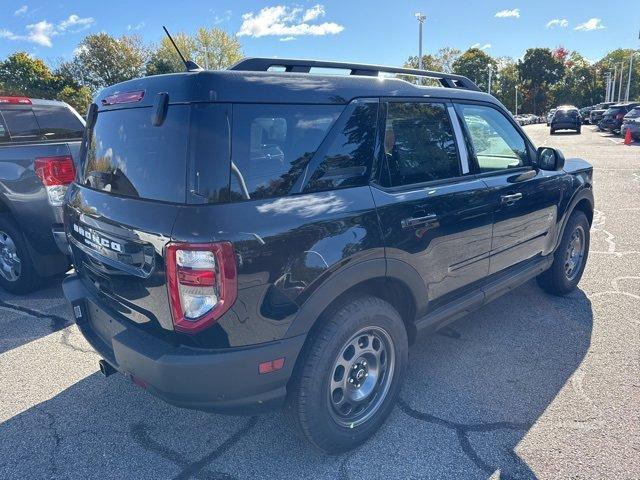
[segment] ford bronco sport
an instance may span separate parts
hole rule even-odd
[[[535,277],[544,290],[561,296],[575,290],[587,261],[590,223],[593,217],[592,166],[580,159],[567,160],[554,148],[536,148],[503,106],[463,76],[376,66],[280,59],[247,59],[225,71],[195,71],[137,79],[106,88],[89,110],[78,175],[67,196],[65,223],[77,273],[64,280],[64,289],[81,332],[102,357],[101,370],[107,375],[118,371],[166,401],[178,406],[220,412],[254,412],[284,405],[299,433],[324,452],[339,452],[355,447],[375,432],[393,409],[407,365],[407,349],[418,331],[437,329]],[[380,76],[380,72],[427,77],[440,81],[441,87],[417,85],[403,79]],[[328,68],[347,69],[352,75],[326,75]]]

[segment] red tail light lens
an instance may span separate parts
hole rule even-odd
[[[36,175],[40,178],[46,188],[49,199],[49,203],[54,206],[62,206],[65,194],[68,186],[75,180],[76,172],[72,157],[70,156],[56,156],[54,157],[40,157],[36,158],[34,167]]]
[[[174,326],[177,331],[188,333],[195,333],[211,326],[232,306],[237,297],[237,276],[235,256],[232,243],[227,242],[207,244],[194,244],[170,243],[165,249],[167,284]]]

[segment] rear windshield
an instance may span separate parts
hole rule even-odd
[[[87,135],[85,160],[80,181],[85,186],[123,196],[177,203],[184,203],[186,194],[186,174],[189,114],[189,107],[185,105],[173,105],[168,108],[167,116],[161,126],[152,126],[152,107],[134,108],[99,112],[94,127]]]
[[[52,105],[34,105],[33,109],[43,136],[43,137],[48,140],[78,139],[82,138],[84,126],[80,118],[76,115],[68,108],[64,106]]]

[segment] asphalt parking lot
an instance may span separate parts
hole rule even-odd
[[[119,374],[105,379],[98,371],[97,358],[76,330],[57,279],[46,289],[22,298],[0,293],[0,479],[73,478],[197,479],[214,478],[334,479],[421,478],[510,478],[639,479],[640,471],[640,144],[625,146],[620,139],[584,126],[582,136],[570,133],[551,136],[544,124],[524,127],[537,144],[560,147],[567,157],[578,156],[594,163],[596,207],[588,265],[579,290],[565,298],[550,297],[531,282],[437,334],[419,339],[410,352],[410,367],[399,404],[382,430],[369,443],[344,456],[324,456],[296,438],[279,412],[259,417],[229,417],[179,409],[160,402]]]

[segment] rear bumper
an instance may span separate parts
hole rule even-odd
[[[578,122],[560,121],[558,122],[551,122],[551,128],[556,129],[576,129],[580,128],[582,122]]]
[[[292,374],[296,359],[302,348],[306,335],[270,342],[252,347],[215,350],[193,348],[174,344],[146,332],[105,305],[86,287],[77,275],[72,275],[63,282],[63,290],[73,309],[78,327],[85,338],[98,353],[117,370],[144,384],[147,390],[171,404],[181,407],[209,411],[246,414],[271,410],[282,405],[286,397],[286,385]],[[265,374],[258,374],[258,363],[285,357],[284,367],[280,370]]]

